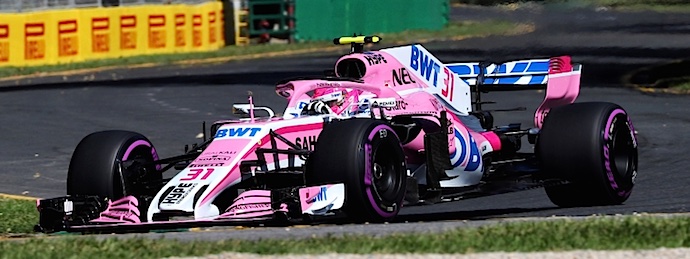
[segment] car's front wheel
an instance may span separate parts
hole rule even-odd
[[[405,192],[407,177],[405,159],[400,141],[394,130],[385,122],[369,119],[351,119],[329,123],[320,134],[314,151],[307,161],[306,180],[308,185],[316,185],[334,183],[344,183],[346,187],[346,195],[343,209],[349,218],[356,220],[364,220],[377,221],[388,220],[396,216],[401,208]]]
[[[112,130],[92,133],[81,140],[73,153],[68,170],[67,185],[67,195],[91,195],[105,197],[115,200],[128,195],[140,196],[149,195],[158,190],[151,190],[147,184],[160,182],[162,178],[161,174],[157,172],[156,166],[151,163],[159,158],[152,143],[145,137],[138,133],[127,131]],[[126,170],[128,168],[137,170]]]

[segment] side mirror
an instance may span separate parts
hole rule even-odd
[[[233,114],[238,115],[248,115],[252,109],[251,105],[249,104],[233,104],[232,108],[233,112]],[[254,106],[252,111],[264,111],[268,113],[268,117],[273,117],[275,116],[275,112],[271,109],[267,107],[259,106]]]

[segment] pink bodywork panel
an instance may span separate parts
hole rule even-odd
[[[573,67],[571,64],[571,58],[568,56],[562,56],[560,57],[555,57],[550,59],[549,66],[549,78],[547,84],[545,99],[535,112],[534,124],[536,128],[541,128],[542,124],[548,113],[552,108],[573,103],[579,94],[580,86],[580,71],[573,71]]]
[[[276,129],[275,132],[292,141],[298,138],[302,138],[312,136],[318,136],[323,126],[323,123],[308,124],[291,126]],[[236,163],[227,175],[221,180],[219,184],[215,186],[209,194],[205,196],[201,202],[203,204],[209,202],[233,183],[241,180],[241,173],[239,169],[239,163]],[[235,150],[239,152],[249,144],[250,140],[228,139],[222,140],[214,140],[204,151],[204,153],[210,153],[222,151]],[[241,161],[257,159],[255,150],[259,148],[270,148],[270,135],[266,135],[248,151],[242,156]],[[282,149],[287,149],[290,147],[277,140],[277,148]],[[273,156],[266,156],[266,160],[267,164],[274,163]],[[287,159],[287,155],[281,153],[279,160]],[[250,124],[256,126],[267,124],[265,123]]]
[[[492,147],[494,152],[496,151],[500,151],[502,147],[501,141],[499,137],[495,132],[487,131],[488,132],[484,132],[478,133],[474,132],[473,136],[478,140],[477,142],[481,143],[482,141],[483,140],[488,141]]]
[[[294,107],[299,100],[309,99],[307,93],[320,88],[329,88],[333,87],[360,90],[358,93],[369,93],[374,95],[379,98],[387,98],[389,97],[402,98],[398,93],[399,91],[426,88],[429,86],[416,82],[421,82],[417,76],[405,70],[404,66],[388,53],[382,52],[369,52],[365,53],[357,53],[346,55],[340,58],[336,64],[344,59],[358,59],[367,65],[368,61],[366,56],[377,55],[382,58],[379,64],[366,67],[368,68],[365,76],[361,78],[362,82],[346,81],[308,80],[297,80],[276,86],[276,93],[288,99],[288,107]],[[403,84],[397,84],[393,71],[397,71],[395,75]],[[405,99],[409,98],[406,95]]]
[[[140,216],[141,216],[138,207],[139,204],[137,199],[133,196],[126,196],[122,198],[115,201],[108,201],[108,206],[105,211],[100,213],[100,217],[89,222],[104,223],[141,223]]]
[[[357,59],[361,61],[365,64],[369,64],[369,59],[373,56],[378,56],[378,64],[368,66],[365,76],[361,78],[365,83],[375,85],[381,88],[388,89],[392,89],[397,92],[417,88],[428,88],[425,84],[417,82],[422,82],[415,74],[410,71],[407,71],[404,65],[400,63],[397,59],[388,53],[380,51],[371,51],[373,52],[358,53],[342,56],[336,63],[336,70],[337,68],[337,64],[346,59]]]
[[[343,88],[360,90],[364,92],[369,92],[374,94],[378,97],[391,97],[400,98],[400,95],[395,91],[389,88],[381,87],[375,85],[349,81],[337,81],[315,80],[298,80],[276,86],[276,92],[280,95],[288,99],[288,108],[296,105],[298,101],[310,97],[306,94],[318,88]]]
[[[272,216],[277,211],[287,213],[287,204],[281,204],[281,208],[275,211],[271,207],[271,190],[250,190],[241,193],[233,202],[224,213],[220,215],[217,219],[238,219],[259,218]]]

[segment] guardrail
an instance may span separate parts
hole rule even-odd
[[[83,8],[41,11],[24,13],[0,14],[0,66],[29,66],[76,62],[90,60],[150,54],[214,50],[225,46],[223,28],[224,24],[222,2],[209,2],[195,5],[145,5],[110,8]]]
[[[0,12],[19,12],[36,11],[58,9],[68,9],[79,8],[100,7],[123,6],[159,4],[198,4],[208,2],[213,2],[219,0],[0,0]]]

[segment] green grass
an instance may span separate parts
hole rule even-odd
[[[0,258],[158,258],[172,256],[187,256],[235,252],[265,254],[298,254],[348,253],[361,254],[406,253],[467,253],[501,251],[529,252],[534,251],[557,251],[581,249],[608,250],[690,247],[690,217],[663,218],[644,216],[629,216],[613,218],[596,218],[584,220],[556,220],[533,222],[502,223],[483,227],[458,229],[442,233],[428,234],[396,234],[380,238],[368,236],[324,237],[299,240],[291,239],[252,241],[233,240],[231,231],[226,240],[213,242],[203,241],[189,241],[185,242],[161,239],[116,239],[112,238],[100,240],[89,237],[74,236],[61,238],[35,238],[0,242]]]
[[[673,62],[651,66],[635,71],[629,76],[628,81],[629,83],[646,88],[652,88],[661,89],[662,92],[682,94],[686,94],[690,93],[690,76],[688,72],[690,69],[690,60],[680,60]]]
[[[669,89],[669,92],[683,94],[690,94],[690,76],[684,76],[686,77],[681,77],[661,80],[659,81],[659,85],[664,86],[661,88],[665,88]]]
[[[444,29],[436,31],[412,30],[396,33],[385,33],[379,34],[383,39],[383,44],[395,42],[410,43],[421,41],[436,40],[452,40],[467,37],[478,37],[492,35],[515,34],[529,32],[529,25],[523,24],[517,24],[504,21],[497,21],[496,20],[483,22],[457,22],[449,23]]]
[[[685,78],[686,81],[684,82],[682,82],[672,86],[674,88],[685,91],[690,91],[690,78]]]
[[[272,44],[241,46],[229,46],[216,51],[187,53],[150,55],[99,60],[65,64],[24,67],[0,67],[0,77],[35,74],[40,75],[45,73],[114,66],[123,66],[152,63],[157,64],[170,64],[175,62],[191,60],[228,57],[267,53],[313,49],[323,49],[334,45],[329,41],[322,42],[314,42],[287,44]],[[462,36],[467,37],[484,36],[498,34],[511,34],[525,32],[526,25],[522,25],[501,21],[491,21],[479,23],[473,22],[451,23],[441,30],[437,31],[430,31],[418,30],[395,33],[378,34],[384,39],[383,44],[400,43],[408,43],[425,40],[452,40]],[[342,50],[348,49],[343,45]]]
[[[0,234],[17,233],[31,233],[33,230],[33,225],[38,223],[38,213],[36,209],[36,204],[34,201],[7,199],[0,197]]]

